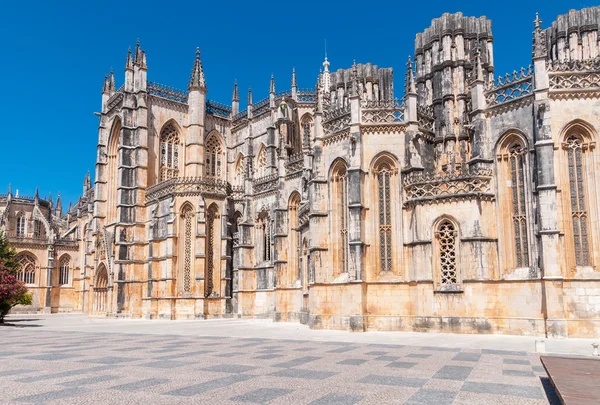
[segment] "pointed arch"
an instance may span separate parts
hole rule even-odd
[[[581,119],[571,121],[565,125],[559,139],[561,143],[560,166],[560,182],[565,192],[561,193],[562,200],[565,237],[568,267],[574,269],[581,267],[591,267],[598,259],[596,249],[590,249],[590,246],[594,246],[600,241],[600,237],[597,225],[598,219],[598,212],[594,208],[598,203],[597,188],[596,183],[600,181],[600,177],[595,169],[600,161],[596,147],[597,132],[592,125]]]
[[[256,260],[257,264],[266,263],[270,262],[272,259],[272,222],[270,214],[266,207],[263,207],[259,213],[257,218],[256,233],[257,237],[256,238],[255,245],[258,249],[257,250]]]
[[[301,248],[298,228],[299,224],[299,215],[298,211],[300,206],[301,196],[298,191],[293,191],[288,200],[288,276],[290,281],[295,280],[302,280],[302,271],[300,263]]]
[[[59,275],[58,279],[59,281],[59,285],[69,285],[71,282],[71,257],[67,254],[63,254],[59,259],[58,264],[59,262]]]
[[[17,277],[18,279],[26,284],[31,285],[36,284],[37,263],[37,259],[35,255],[27,251],[22,251],[24,252],[19,253],[15,259],[16,263],[18,264]]]
[[[163,181],[180,176],[179,175],[180,161],[182,148],[181,137],[181,132],[175,120],[168,120],[161,129],[159,137],[160,141],[159,152],[160,150],[160,180]]]
[[[499,140],[496,146],[496,153],[498,200],[498,218],[502,218],[499,224],[500,240],[500,247],[506,253],[501,256],[509,270],[531,266],[532,234],[531,225],[528,220],[530,216],[531,190],[529,150],[529,143],[527,138],[522,132],[515,130],[509,130]],[[510,218],[510,221],[503,220]]]
[[[188,202],[182,204],[180,211],[180,219],[179,234],[180,256],[183,260],[181,261],[180,278],[180,285],[184,294],[191,294],[192,290],[193,272],[195,255],[194,251],[195,243],[195,222],[196,214],[193,205]]]
[[[237,157],[235,161],[235,169],[233,174],[234,178],[232,179],[232,183],[237,186],[243,186],[244,184],[245,177],[244,162],[244,155],[240,152]]]
[[[205,273],[205,285],[204,296],[209,297],[219,291],[219,283],[220,277],[216,276],[220,273],[220,220],[219,209],[216,203],[212,203],[207,209],[206,218],[206,250]]]
[[[93,311],[99,313],[106,313],[108,310],[108,274],[107,269],[104,263],[100,263],[96,272],[94,283],[94,294]]]
[[[459,253],[460,249],[459,226],[457,221],[449,215],[442,215],[433,223],[434,247],[434,253],[432,256],[434,260],[433,266],[434,270],[434,282],[439,289],[452,289],[461,284],[462,280],[460,270]]]
[[[398,161],[395,156],[387,152],[381,152],[373,158],[371,163],[372,185],[373,185],[371,194],[374,198],[373,204],[376,209],[373,212],[375,216],[373,223],[377,224],[375,245],[376,245],[378,258],[377,263],[378,269],[380,273],[389,272],[393,271],[395,249],[395,245],[393,241],[395,217],[396,215],[394,196],[399,195],[398,184]]]
[[[118,191],[119,179],[118,175],[119,163],[119,148],[121,141],[121,131],[122,123],[120,118],[116,117],[112,125],[107,144],[107,165],[104,177],[105,177],[107,194],[106,203],[106,219],[108,224],[116,221],[117,217]]]
[[[27,222],[25,213],[23,211],[19,211],[16,216],[16,232],[15,232],[17,237],[25,237],[27,234],[27,225],[26,227]]]
[[[256,176],[255,177],[259,178],[263,177],[267,175],[267,169],[268,165],[267,152],[265,144],[261,142],[256,158],[255,172]]]
[[[205,142],[205,160],[204,164],[206,177],[221,179],[225,171],[225,158],[222,138],[216,130],[212,130],[208,135]]]
[[[338,158],[332,164],[330,168],[330,180],[329,184],[330,190],[331,236],[333,251],[333,267],[334,273],[348,273],[349,253],[349,219],[348,196],[348,165],[344,159]]]

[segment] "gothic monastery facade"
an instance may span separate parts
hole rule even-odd
[[[488,19],[445,14],[416,36],[414,58],[408,60],[403,98],[395,99],[392,69],[365,63],[331,72],[326,58],[314,90],[298,90],[294,72],[290,91],[277,92],[271,77],[269,98],[256,102],[248,91],[248,108],[240,111],[238,86],[234,86],[231,107],[210,101],[199,51],[185,92],[149,81],[145,53],[138,45],[127,57],[123,87],[116,88],[113,72],[104,79],[94,182],[86,176],[82,198],[65,212],[50,199],[20,197],[10,192],[0,198],[1,224],[20,253],[21,276],[35,294],[34,306],[17,310],[56,312],[80,311],[95,316],[161,319],[199,319],[223,317],[261,318],[304,323],[315,329],[430,331],[465,333],[499,333],[571,337],[600,336],[600,151],[597,147],[600,125],[600,6],[562,14],[546,29],[534,21],[532,65],[496,78],[491,23]]]

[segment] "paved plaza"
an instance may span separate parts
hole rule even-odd
[[[10,316],[7,321],[16,325],[0,327],[0,385],[2,389],[0,404],[240,404],[459,404],[559,404],[534,349],[534,338],[501,336],[445,335],[390,332],[358,333],[310,330],[303,325],[237,320],[184,321],[104,320],[78,315],[29,316]],[[590,343],[584,340],[548,342],[547,346],[577,352]]]

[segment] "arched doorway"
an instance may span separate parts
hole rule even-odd
[[[108,293],[108,276],[106,268],[104,264],[101,264],[98,269],[94,286],[94,296],[93,311],[97,313],[106,313],[108,309],[107,305],[108,303],[107,297]]]

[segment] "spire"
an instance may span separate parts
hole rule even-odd
[[[248,90],[248,106],[251,106],[252,104],[252,90],[250,87]]]
[[[115,83],[114,72],[113,68],[111,66],[109,77],[109,90],[110,92],[114,92],[116,89]]]
[[[134,55],[134,59],[133,63],[135,66],[139,66],[141,68],[146,68],[146,59],[145,52],[141,49],[140,45],[140,42],[139,37],[136,42],[136,46]]]
[[[351,91],[352,91],[351,95],[353,96],[357,96],[358,94],[358,82],[357,67],[356,60],[353,61],[352,72],[352,79],[351,77],[352,83],[352,87]]]
[[[196,50],[196,56],[191,74],[190,80],[189,82],[188,91],[195,90],[202,90],[206,91],[206,85],[205,80],[202,63],[200,59],[200,52],[199,47]]]
[[[275,93],[275,85],[274,74],[271,75],[270,86],[270,93]]]
[[[131,48],[129,47],[126,61],[126,65],[125,69],[128,70],[132,70],[133,68],[133,64]]]
[[[405,93],[407,94],[412,93],[416,93],[415,83],[414,82],[413,63],[411,59],[411,56],[409,54],[407,64],[407,72],[405,82]]]
[[[233,90],[232,101],[238,101],[239,103],[239,98],[238,87],[237,80],[234,80],[234,85]]]
[[[60,193],[59,191],[58,194],[55,209],[55,215],[60,216],[62,215],[62,203]]]
[[[545,57],[547,53],[546,36],[545,32],[541,26],[542,21],[539,16],[539,13],[536,12],[536,17],[534,21],[533,42],[533,49],[532,53],[534,58],[541,57]]]
[[[102,93],[109,93],[110,91],[109,76],[105,74],[103,88]]]
[[[291,84],[292,88],[293,88],[297,87],[296,74],[295,68],[294,66],[292,73],[292,80]]]
[[[39,190],[36,186],[35,196],[34,197],[34,201],[35,205],[38,205],[39,203]]]

